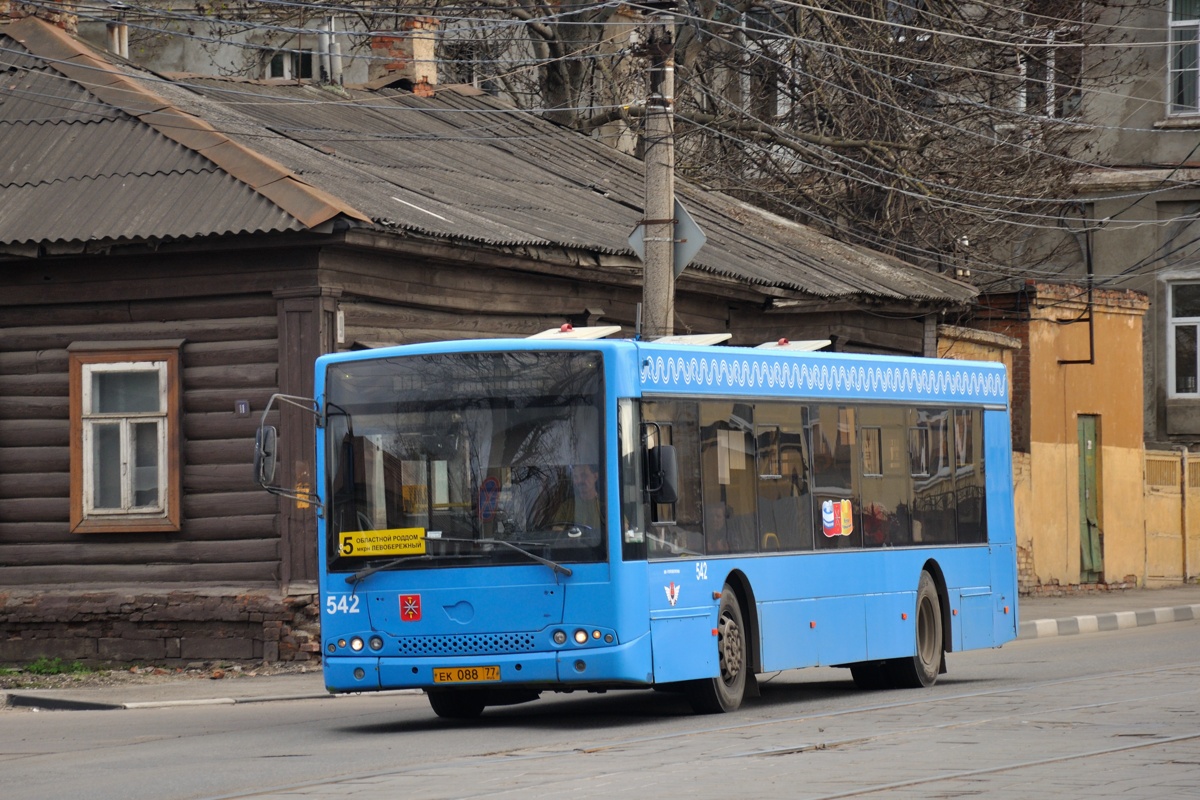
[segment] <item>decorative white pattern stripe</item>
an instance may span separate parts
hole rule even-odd
[[[651,354],[642,361],[641,378],[643,389],[731,391],[845,396],[901,399],[910,398],[933,398],[1005,403],[1007,399],[1006,373],[1001,369],[985,369],[943,361],[881,364],[841,362],[829,357],[802,360],[762,357],[667,356]]]

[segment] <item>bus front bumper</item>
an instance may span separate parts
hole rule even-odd
[[[325,656],[323,667],[326,687],[332,692],[339,693],[418,688],[486,688],[490,686],[534,686],[548,690],[584,688],[591,685],[650,686],[653,682],[650,636],[646,635],[630,643],[605,647],[568,647],[550,652],[482,656],[408,657]],[[491,667],[497,668],[498,679],[490,679]],[[435,681],[435,670],[441,678]]]

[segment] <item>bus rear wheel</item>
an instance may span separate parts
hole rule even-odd
[[[722,592],[718,613],[717,639],[719,671],[718,677],[689,681],[686,686],[687,697],[694,711],[701,714],[732,712],[741,706],[746,690],[748,665],[746,631],[738,598],[729,585],[725,585]]]
[[[902,688],[919,688],[932,686],[936,682],[942,662],[944,646],[942,619],[938,595],[934,580],[927,571],[922,571],[918,587],[916,609],[915,654],[910,658],[902,658],[892,661],[892,671],[896,686]]]
[[[475,690],[428,689],[427,694],[432,709],[437,716],[446,719],[458,719],[462,720],[479,718],[486,705],[486,698],[484,692]]]

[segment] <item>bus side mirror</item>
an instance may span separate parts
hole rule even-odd
[[[670,445],[658,445],[647,452],[646,490],[649,494],[651,502],[658,504],[674,504],[678,498],[678,468],[675,448]]]
[[[256,481],[265,488],[271,485],[274,478],[277,462],[277,429],[272,426],[260,426],[256,433],[253,466]]]

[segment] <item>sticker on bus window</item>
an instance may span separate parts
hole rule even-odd
[[[402,528],[398,529],[355,531],[343,532],[340,536],[340,555],[360,557],[384,556],[420,555],[426,553],[426,534],[424,528]]]
[[[501,487],[499,480],[493,476],[489,476],[484,479],[479,489],[478,508],[479,518],[485,522],[491,521],[495,516],[498,509]]]
[[[850,536],[853,532],[853,517],[851,500],[843,499],[839,501],[825,500],[822,504],[822,531],[826,537],[831,538],[837,536]]]

